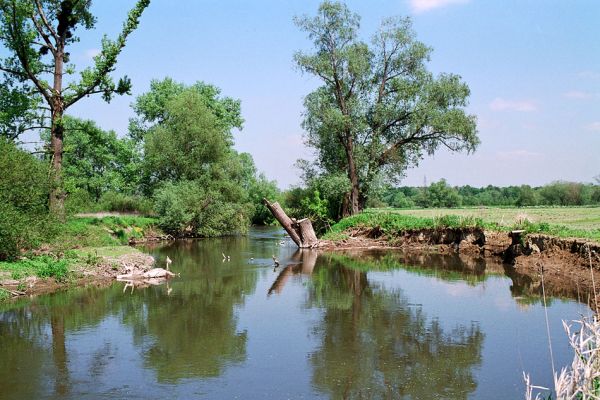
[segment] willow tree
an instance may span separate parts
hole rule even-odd
[[[326,173],[331,174],[343,171],[349,179],[351,188],[344,201],[344,215],[355,214],[363,208],[371,187],[377,178],[396,179],[409,167],[416,165],[426,155],[431,155],[442,146],[452,151],[474,151],[479,142],[475,118],[464,111],[470,91],[458,75],[450,74],[433,75],[426,67],[432,49],[415,39],[409,18],[392,18],[384,20],[379,30],[368,44],[357,37],[361,19],[342,3],[325,1],[320,6],[316,17],[305,16],[295,19],[297,26],[307,33],[314,46],[314,52],[296,52],[295,60],[301,71],[315,75],[323,84],[306,97],[303,126],[307,134],[307,144],[316,150],[318,166]]]
[[[64,130],[63,115],[68,108],[86,96],[98,93],[108,102],[114,94],[125,94],[130,92],[131,82],[126,76],[115,82],[109,74],[114,71],[118,56],[125,45],[127,37],[137,28],[141,14],[149,4],[151,0],[139,0],[129,14],[118,37],[114,40],[103,37],[100,53],[94,57],[94,65],[81,71],[79,77],[65,80],[65,75],[75,75],[75,68],[70,62],[69,47],[80,39],[74,34],[79,28],[90,29],[94,27],[96,20],[90,11],[91,0],[0,0],[0,42],[4,46],[3,53],[8,55],[0,60],[0,69],[8,80],[16,80],[31,88],[31,95],[40,98],[49,114],[50,122],[51,185],[49,203],[50,209],[58,215],[63,215],[65,197],[61,175]]]

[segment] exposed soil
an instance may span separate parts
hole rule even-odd
[[[408,230],[390,238],[377,228],[356,228],[345,233],[350,237],[337,241],[322,241],[319,246],[320,251],[345,251],[357,249],[387,249],[394,248],[409,253],[426,250],[441,253],[454,253],[478,259],[492,259],[505,265],[505,274],[511,278],[515,284],[528,293],[542,295],[544,289],[547,296],[569,297],[594,305],[600,302],[600,296],[595,297],[592,293],[600,293],[600,244],[580,239],[566,239],[534,234],[524,236],[522,232],[517,231],[513,233],[484,231],[478,228],[453,228]],[[544,285],[542,289],[542,278]]]

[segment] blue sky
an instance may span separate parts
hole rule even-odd
[[[475,154],[467,155],[440,152],[408,171],[402,184],[417,185],[445,178],[453,185],[469,184],[473,186],[523,184],[539,185],[555,180],[591,181],[600,171],[600,7],[599,1],[507,0],[373,0],[347,2],[350,9],[361,15],[361,34],[367,41],[386,16],[411,15],[418,39],[434,48],[430,68],[434,72],[451,72],[461,75],[471,88],[469,112],[477,116],[481,145]],[[319,2],[311,0],[268,0],[262,1],[234,0],[153,0],[120,57],[115,76],[128,75],[133,81],[133,95],[117,98],[107,105],[98,98],[84,99],[70,110],[70,114],[96,120],[101,127],[126,134],[128,120],[133,114],[130,106],[135,96],[148,90],[150,81],[168,76],[189,84],[201,80],[220,87],[224,95],[241,99],[245,125],[242,131],[235,134],[237,150],[252,153],[258,168],[284,187],[299,183],[298,172],[293,166],[295,159],[311,157],[311,151],[303,146],[301,123],[302,99],[320,83],[313,78],[300,73],[293,64],[293,53],[310,47],[309,39],[292,24],[294,15],[315,14]],[[82,32],[80,42],[72,51],[72,60],[79,66],[85,66],[99,47],[102,33],[115,37],[133,0],[95,0],[92,8],[98,19],[96,31]]]

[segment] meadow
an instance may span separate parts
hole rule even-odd
[[[368,212],[382,212],[430,218],[448,215],[455,215],[463,217],[468,217],[479,218],[488,223],[495,223],[499,225],[509,227],[526,218],[534,223],[547,223],[553,225],[560,225],[568,228],[580,230],[595,230],[600,229],[600,207],[529,207],[519,208],[515,207],[511,208],[495,207],[474,207],[472,208],[439,208],[417,209],[405,209],[383,208],[369,209]]]

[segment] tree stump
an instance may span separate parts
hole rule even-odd
[[[286,231],[299,248],[312,248],[317,246],[319,242],[315,233],[310,219],[306,218],[299,221],[289,218],[278,202],[271,203],[266,199],[262,199],[265,205]]]

